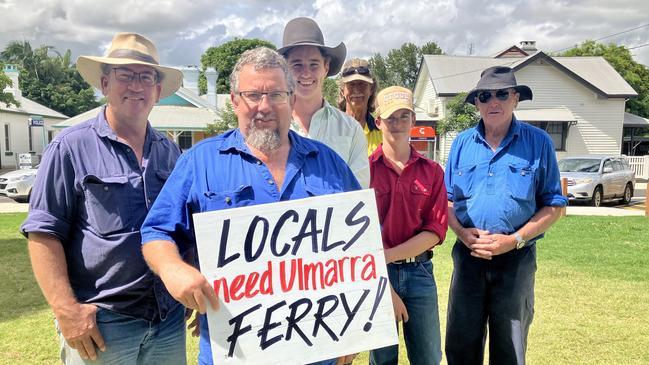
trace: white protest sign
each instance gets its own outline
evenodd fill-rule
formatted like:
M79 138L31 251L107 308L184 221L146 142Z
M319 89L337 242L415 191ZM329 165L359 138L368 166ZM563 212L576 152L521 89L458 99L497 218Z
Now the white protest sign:
M388 278L373 189L290 201L195 214L193 216L201 270L219 297L220 310L207 312L213 358L216 364L303 364L382 347L398 343Z

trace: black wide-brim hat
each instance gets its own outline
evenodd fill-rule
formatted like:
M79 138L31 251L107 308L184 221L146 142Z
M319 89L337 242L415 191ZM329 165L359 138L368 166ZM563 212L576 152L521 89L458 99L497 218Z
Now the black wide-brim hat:
M286 25L284 30L282 47L276 50L285 57L292 48L299 46L314 46L320 48L330 59L329 68L327 76L331 76L335 75L339 72L346 57L346 46L342 41L337 47L325 47L323 34L315 21L309 18L303 17L299 17L289 21Z
M486 69L481 73L481 77L474 89L470 91L465 99L465 102L475 105L475 99L479 92L490 90L497 90L513 88L520 96L518 101L532 100L533 96L531 89L525 85L518 85L513 71L510 67L502 66L495 66Z

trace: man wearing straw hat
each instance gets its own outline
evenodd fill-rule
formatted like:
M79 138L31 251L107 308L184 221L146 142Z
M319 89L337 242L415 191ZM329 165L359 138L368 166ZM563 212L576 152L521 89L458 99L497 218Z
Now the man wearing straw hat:
M532 100L532 91L528 86L518 85L512 68L497 66L484 70L476 87L468 93L465 101L475 105L481 117L477 126L460 133L453 143L445 171L445 179L449 205L449 225L458 237L452 252L454 267L450 288L446 337L446 356L449 364L482 364L488 325L489 341L489 363L494 364L524 364L529 326L532 322L534 307L534 282L536 266L536 243L556 220L567 201L562 195L554 146L549 135L542 130L516 119L513 112L519 101Z
M64 130L48 145L39 169L30 203L30 213L20 229L28 238L28 246L34 274L56 318L56 325L61 341L61 358L65 364L184 364L186 360L184 318L184 308L170 296L158 278L148 269L141 252L140 226L180 155L180 149L163 135L152 128L148 121L149 113L160 98L173 94L181 85L182 73L172 68L160 66L156 48L150 40L136 33L119 33L113 39L106 57L79 57L77 67L83 78L105 95L107 102L95 118Z
M283 38L283 46L277 51L286 58L293 76L297 83L295 92L296 100L293 110L291 128L301 135L323 142L341 156L353 172L362 187L367 188L369 184L369 166L367 156L367 143L362 129L356 121L346 114L328 103L324 98L322 89L326 77L336 75L340 70L346 55L346 47L342 42L336 47L325 46L323 35L317 23L310 18L300 17L288 22L285 28Z

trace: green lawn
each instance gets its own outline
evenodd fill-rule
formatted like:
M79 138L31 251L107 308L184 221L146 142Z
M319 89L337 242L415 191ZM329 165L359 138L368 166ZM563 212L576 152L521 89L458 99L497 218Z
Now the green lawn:
M528 356L529 364L649 364L649 231L649 220L643 217L582 217L568 216L556 224L538 246L538 270L536 278L536 312L530 335ZM0 364L58 364L58 342L52 323L52 316L32 276L24 239L16 232L25 214L0 214L0 246L3 252L0 256ZM435 250L434 265L439 292L440 314L444 331L448 285L452 267L450 256L452 235L445 244ZM188 352L190 363L195 363L197 348L196 339L190 339ZM367 354L360 354L355 364L367 363ZM400 363L407 364L405 357Z

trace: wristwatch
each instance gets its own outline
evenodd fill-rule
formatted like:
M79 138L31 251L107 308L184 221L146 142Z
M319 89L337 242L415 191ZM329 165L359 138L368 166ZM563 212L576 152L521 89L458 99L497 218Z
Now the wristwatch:
M516 245L516 249L520 249L526 246L527 241L523 239L523 238L518 232L514 232L513 234L517 242Z

